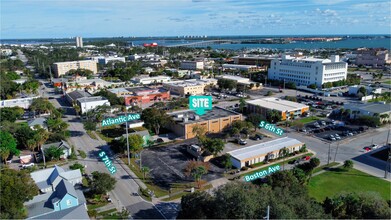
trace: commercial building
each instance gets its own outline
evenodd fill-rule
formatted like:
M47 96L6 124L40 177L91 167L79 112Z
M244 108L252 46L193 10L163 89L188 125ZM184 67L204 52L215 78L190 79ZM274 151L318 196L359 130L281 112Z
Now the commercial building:
M300 57L296 58L289 55L283 55L283 58L273 59L271 65L268 71L268 79L278 80L283 81L289 82L293 82L297 85L302 85L307 86L313 84L320 88L323 84L329 82L333 82L341 80L346 80L347 74L347 63L340 61L338 55L331 56L331 59L321 59L310 57Z
M52 65L53 66L53 70L54 72L56 77L59 77L68 73L70 70L85 69L89 70L93 72L93 74L96 74L97 72L97 64L95 61L91 60L83 60L79 61L61 62L57 62Z
M199 80L195 79L191 79L189 80L182 80L163 83L163 87L173 93L178 94L182 96L189 95L196 95L203 94L206 86L214 86L218 83L216 79L205 79Z
M267 112L272 110L276 110L281 113L281 116L282 120L286 120L288 116L290 118L300 116L305 112L309 111L309 106L295 102L284 100L279 98L269 97L271 98L266 98L246 101L247 105L247 111L251 113L258 113L262 115L266 116Z
M114 84L98 78L94 79L86 79L82 80L68 81L64 83L66 85L64 86L66 93L71 92L77 90L84 89L89 91L93 93L101 89L108 87L113 84Z
M82 37L77 37L75 38L76 42L76 47L79 48L83 48L83 41Z
M144 76L141 76L133 78L133 81L138 84L146 85L156 83L163 83L171 81L171 77L165 76L158 76L154 77Z
M89 111L94 109L99 106L104 106L102 105L110 106L110 102L104 97L98 96L92 96L94 97L82 98L77 99L77 104L80 106L81 114L83 114Z
M198 125L205 127L206 132L213 133L217 133L223 131L226 127L231 125L233 121L242 120L242 114L229 110L217 107L213 107L212 110L206 111L206 113L202 115L197 115L194 111L190 110L181 111L170 113L168 114L172 116L174 123L169 125L168 129L172 130L177 135L186 139L194 138L196 134L193 133L193 126Z
M204 62L202 61L182 61L180 67L181 69L186 70L203 70L204 68Z
M246 65L253 65L265 68L267 70L270 66L272 60L277 58L279 57L273 56L269 56L251 55L244 54L242 55L233 57L234 62L235 64Z
M383 48L373 48L375 49L369 48L361 48L357 49L356 65L360 65L369 66L376 68L383 68L387 62L389 57L388 50Z
M348 89L348 94L351 95L357 95L360 88L363 87L366 89L367 93L367 94L378 93L376 94L381 94L382 90L382 88L378 88L369 86L365 86L353 85L354 86L349 86Z
M37 97L20 98L18 99L0 100L0 108L7 107L20 107L26 109L28 109L32 103L34 98L39 98L39 96L35 96Z
M124 64L125 60L126 62L125 57L109 56L107 57L103 56L100 56L96 57L90 57L87 59L91 60L95 61L95 62L100 64L102 65L106 65L110 62L123 62Z
M261 68L255 65L247 65L231 64L223 64L222 67L223 67L223 71L227 69L234 70L244 71L251 72L264 71L268 69L264 68Z
M351 113L350 114L350 118L357 118L361 116L375 116L380 117L381 122L386 121L390 121L391 119L391 108L389 104L385 103L379 103L381 102L377 103L356 104L353 103L345 104L344 105L343 109L347 110L349 109Z
M167 90L162 88L139 87L133 87L135 88L123 88L109 89L108 91L114 94L118 97L124 97L125 101L125 105L130 106L128 105L133 105L144 104L157 101L164 101L169 99L170 97L170 91Z
M241 77L232 75L219 75L221 76L216 76L216 78L226 79L227 80L231 80L237 83L238 89L245 87L248 89L253 90L260 89L262 85L263 84L252 81L248 78Z
M262 143L261 143L229 152L228 153L231 157L231 161L233 166L239 169L243 167L247 167L251 165L263 162L267 160L274 159L280 157L280 150L284 148L288 149L289 153L293 153L295 151L299 151L305 144L293 138L285 137Z

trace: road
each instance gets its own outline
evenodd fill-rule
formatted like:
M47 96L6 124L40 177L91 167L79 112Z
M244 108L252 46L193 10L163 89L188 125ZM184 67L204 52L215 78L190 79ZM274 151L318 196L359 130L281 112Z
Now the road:
M69 106L65 99L59 95L54 95L53 93L54 89L44 82L44 94L47 97L54 97L54 99L48 99L53 103L56 108L61 107L66 111L66 116L63 120L69 124L68 130L71 132L71 136L68 141L75 147L75 150L82 150L86 152L87 158L78 160L81 164L86 165L86 172L91 173L95 171L110 173L103 162L98 159L98 152L104 150L109 155L113 155L109 147L106 142L92 139L88 134L86 134L80 119L74 114L74 110ZM114 164L118 171L113 176L117 181L115 188L110 194L113 202L119 209L125 208L130 211L132 219L172 219L176 217L176 212L164 212L169 214L163 215L162 213L153 203L146 201L137 194L139 187L133 178L131 178L125 169L113 160ZM166 204L162 203L158 205L160 209L165 210L173 204Z
M329 146L330 148L330 162L336 161L338 162L342 162L346 160L354 160L356 168L378 177L383 178L385 173L384 169L386 163L370 156L363 148L372 144L377 144L380 146L384 146L386 142L389 128L383 126L382 128L372 129L355 137L350 138L345 140L341 140L338 147L338 142L329 143L314 137L291 131L285 135L297 139L306 144L308 148L317 153L317 157L320 159L322 164L326 164L328 162L328 158ZM391 181L390 174L387 179ZM336 151L337 153L335 158Z

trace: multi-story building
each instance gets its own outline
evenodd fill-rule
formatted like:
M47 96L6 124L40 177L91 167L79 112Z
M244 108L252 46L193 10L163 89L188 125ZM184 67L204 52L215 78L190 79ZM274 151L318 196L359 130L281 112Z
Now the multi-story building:
M81 48L83 48L83 41L82 37L77 37L75 38L76 42L76 47Z
M313 84L320 88L324 83L333 82L341 80L345 80L347 76L347 63L340 61L338 55L331 56L331 59L321 59L310 57L305 57L295 58L284 54L282 58L274 59L272 60L271 65L268 71L268 79L279 80L289 82L293 82L297 85L302 85L307 86Z
M95 57L90 57L86 59L92 60L99 64L103 65L107 65L108 63L112 61L115 62L126 62L125 57L109 56L108 57L102 56L99 56Z
M141 76L133 78L133 81L138 84L146 85L156 83L163 83L171 81L171 77L165 76L158 76L154 77L144 76Z
M53 70L54 72L56 77L59 77L66 74L71 70L84 69L91 70L95 75L97 72L97 64L95 61L91 60L82 60L80 61L61 62L57 62L53 64Z
M204 62L202 61L182 61L181 64L180 68L186 70L203 70L204 68Z
M275 159L281 156L280 150L284 148L288 149L289 153L294 153L292 152L299 151L305 144L296 139L285 137L270 141L256 144L251 146L235 150L228 152L231 157L231 161L233 166L239 169L243 167L247 167L253 164L264 162L271 159Z
M255 65L247 65L231 64L223 64L222 66L224 71L225 70L228 69L235 70L251 72L262 71L266 70L266 68L261 68Z
M277 58L279 57L273 56L268 56L250 55L244 54L244 55L233 57L234 62L235 64L246 65L252 65L259 66L266 69L267 70L270 66L272 60Z
M163 87L173 93L178 94L182 96L189 95L196 95L203 94L204 92L205 87L209 85L213 86L217 84L217 80L215 79L205 79L199 80L195 79L192 79L188 80L182 80L163 83Z
M251 113L258 113L266 117L267 112L272 110L276 110L281 113L281 119L286 121L287 117L291 117L289 118L300 116L305 112L309 111L309 106L302 104L290 101L285 100L278 98L271 97L269 98L259 99L246 101L247 105L247 111Z
M161 88L139 87L136 87L132 88L121 88L109 89L108 91L114 94L118 97L124 97L125 101L125 105L129 106L130 105L146 104L146 103L162 101L168 100L170 97L170 93L168 90Z
M77 80L64 82L64 86L65 90L67 93L70 92L80 89L85 89L93 93L94 93L101 89L108 87L115 83L111 83L101 79L96 78L98 79L91 79Z
M242 120L242 114L229 110L218 107L213 107L211 111L206 111L206 113L202 115L197 115L194 111L190 110L181 111L170 113L169 114L173 117L174 123L169 125L169 129L179 136L185 139L189 139L194 137L197 135L193 131L193 126L198 125L205 127L205 131L211 133L216 133L220 132L224 129L232 124L233 121Z
M386 63L388 59L388 50L387 50L383 48L377 48L373 49L369 48L358 48L360 49L357 49L356 66L357 65L371 66L375 68L378 67L383 68Z

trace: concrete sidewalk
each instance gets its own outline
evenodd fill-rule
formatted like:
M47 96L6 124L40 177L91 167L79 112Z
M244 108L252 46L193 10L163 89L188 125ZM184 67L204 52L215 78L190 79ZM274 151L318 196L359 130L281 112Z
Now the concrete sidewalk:
M137 184L140 187L144 189L148 187L137 177L137 176L121 159L115 158L117 159L114 159L128 174ZM95 131L91 132L96 136L99 142L103 145L107 145L107 142L101 139L99 135L97 135Z

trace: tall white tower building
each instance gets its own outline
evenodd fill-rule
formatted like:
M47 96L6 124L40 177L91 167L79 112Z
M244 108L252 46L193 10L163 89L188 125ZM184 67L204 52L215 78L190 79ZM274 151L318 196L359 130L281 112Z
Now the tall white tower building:
M76 47L81 48L83 48L83 41L82 37L76 37Z

